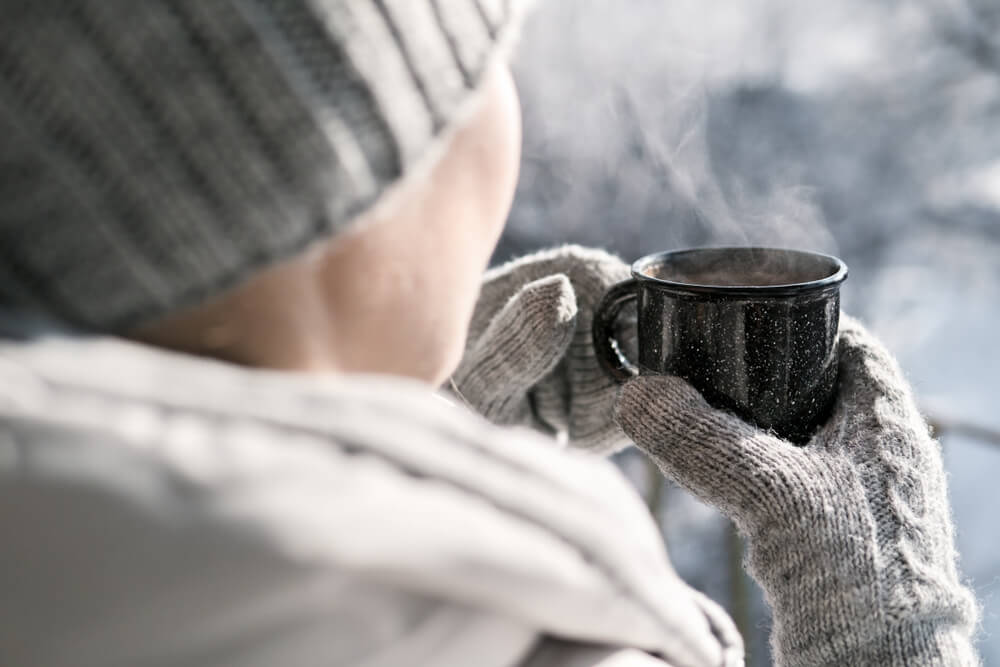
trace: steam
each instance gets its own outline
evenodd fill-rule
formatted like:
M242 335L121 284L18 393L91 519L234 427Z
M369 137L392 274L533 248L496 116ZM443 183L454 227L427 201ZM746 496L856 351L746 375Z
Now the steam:
M665 249L697 245L768 245L836 252L838 247L826 226L813 174L803 173L796 152L812 129L805 122L787 128L784 142L773 142L773 119L787 120L796 102L772 77L780 54L765 44L772 36L748 19L752 13L712 10L696 2L638 2L644 20L638 25L631 12L591 3L559 1L543 5L542 14L528 25L515 69L524 102L526 137L521 181L512 223L521 242L544 244L569 239L591 245L611 246L630 258ZM687 30L692 22L713 24L715 32ZM753 84L726 85L749 72ZM720 65L739 61L742 71L724 70Z

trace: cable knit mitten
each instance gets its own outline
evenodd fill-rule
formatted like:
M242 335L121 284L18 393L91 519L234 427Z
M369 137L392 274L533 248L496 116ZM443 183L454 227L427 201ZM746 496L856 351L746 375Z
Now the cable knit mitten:
M630 276L629 267L619 259L603 251L567 246L527 256L487 272L471 323L465 355L452 379L458 394L476 410L498 424L529 424L546 432L564 434L572 446L598 451L610 451L628 443L612 417L619 388L604 372L596 360L590 332L594 309L610 286ZM635 336L634 327L623 317L622 338L626 346Z
M978 615L973 595L959 580L941 451L930 436L895 361L858 323L843 317L840 338L840 387L834 414L806 447L797 447L710 407L692 387L676 377L642 376L625 385L617 412L624 431L672 478L731 518L747 539L747 567L762 587L775 615L771 641L777 665L853 665L906 666L979 664L971 639Z

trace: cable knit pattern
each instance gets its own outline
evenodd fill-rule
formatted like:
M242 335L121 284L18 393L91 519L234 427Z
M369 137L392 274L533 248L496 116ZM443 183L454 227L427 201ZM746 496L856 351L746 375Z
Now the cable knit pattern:
M598 451L612 450L628 443L612 418L618 388L597 363L590 332L594 309L610 286L630 276L627 264L604 251L570 245L526 256L487 272L471 323L466 352L453 379L462 397L476 410L498 424L530 424L546 432L564 433L573 446ZM634 327L623 317L622 336L627 347L635 336Z
M978 613L972 593L960 583L941 455L917 409L896 362L857 322L843 317L840 339L841 364L838 402L833 416L806 447L795 447L709 406L695 390L676 377L644 376L626 385L617 412L623 428L665 473L733 519L748 541L747 566L762 586L775 614L771 643L779 665L978 665L971 641Z

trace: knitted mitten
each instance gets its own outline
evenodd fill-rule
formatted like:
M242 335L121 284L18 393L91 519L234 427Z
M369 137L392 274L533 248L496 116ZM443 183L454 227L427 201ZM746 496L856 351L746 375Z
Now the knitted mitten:
M778 665L978 665L971 639L978 612L972 593L960 583L940 449L931 438L894 360L858 323L844 317L840 335L840 388L834 414L806 447L796 447L709 406L697 392L677 377L641 376L625 385L617 413L624 431L659 465L663 472L730 517L747 539L747 568L763 588L775 615L771 644Z
M546 431L565 434L572 446L605 452L628 443L613 419L614 404L619 388L602 370L595 357L590 331L594 308L610 286L629 276L629 267L619 259L602 251L567 246L524 257L487 272L471 323L465 355L452 380L459 394L476 410L498 424L529 424ZM622 326L625 344L634 339L634 327Z

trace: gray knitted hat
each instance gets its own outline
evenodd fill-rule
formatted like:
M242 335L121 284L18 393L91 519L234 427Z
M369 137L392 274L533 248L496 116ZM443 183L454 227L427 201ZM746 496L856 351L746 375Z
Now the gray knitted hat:
M196 302L235 284L266 265L300 252L311 242L338 232L429 153L469 102L490 60L500 51L517 23L526 0L0 0L0 310L31 311L95 329L120 330Z

